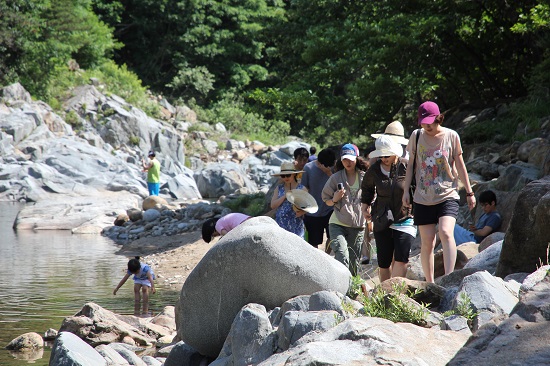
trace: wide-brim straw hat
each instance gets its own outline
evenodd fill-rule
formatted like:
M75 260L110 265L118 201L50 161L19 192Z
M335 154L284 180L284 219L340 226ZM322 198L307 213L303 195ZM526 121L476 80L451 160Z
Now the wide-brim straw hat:
M407 145L409 140L404 137L404 128L400 121L394 121L388 125L385 130L384 134L371 134L372 138L377 138L383 135L388 135L392 137L392 139L398 143L403 145Z
M316 201L314 197L310 194L304 190L300 189L294 189L287 192L286 195L286 199L297 209L305 211L308 213L314 213L318 211L318 206Z
M283 162L281 165L281 169L279 173L272 174L272 176L277 176L289 174L296 174L304 172L303 170L300 171L296 170L296 169L293 162Z
M369 158L375 158L385 156L398 156L400 157L403 153L403 149L400 144L397 143L391 136L387 135L382 135L376 139L375 144L376 150L375 150L369 154Z

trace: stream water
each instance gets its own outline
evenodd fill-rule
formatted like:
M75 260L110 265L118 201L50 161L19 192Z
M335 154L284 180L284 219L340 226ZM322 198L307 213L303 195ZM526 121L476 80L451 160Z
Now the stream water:
M29 332L36 332L42 335L48 328L59 329L64 318L78 312L86 302L94 302L107 309L120 314L133 314L133 281L129 280L118 292L116 296L112 295L112 291L125 273L128 258L115 254L119 248L114 242L99 235L73 235L67 231L13 231L13 224L17 214L24 205L17 203L0 202L0 277L3 284L0 289L0 365L21 365L31 363L35 365L48 365L50 354L50 345L32 355L9 352L5 347L11 340L22 334ZM150 309L155 313L161 311L165 305L174 305L179 293L159 285L156 294L150 298Z

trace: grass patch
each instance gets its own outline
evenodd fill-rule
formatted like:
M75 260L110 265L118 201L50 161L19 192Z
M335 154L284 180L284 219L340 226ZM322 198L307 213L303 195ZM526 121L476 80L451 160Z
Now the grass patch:
M457 315L462 316L467 319L469 324L470 324L479 313L474 310L471 302L471 298L464 292L462 292L459 297L456 308L445 312L442 316L448 317L446 316Z
M367 316L383 318L395 322L406 322L418 325L425 325L428 311L426 304L420 304L420 307L415 306L406 300L406 298L411 298L417 295L421 290L417 290L413 292L407 290L407 286L405 282L393 283L393 292L389 295L379 286L375 289L369 297L362 296L360 301L364 304L363 311Z

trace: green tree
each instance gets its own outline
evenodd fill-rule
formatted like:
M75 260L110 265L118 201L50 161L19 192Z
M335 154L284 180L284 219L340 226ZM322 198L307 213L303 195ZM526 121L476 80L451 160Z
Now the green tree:
M338 131L345 127L353 135L371 132L397 117L413 124L415 107L427 98L436 99L444 109L462 103L473 101L486 104L498 99L518 97L527 94L526 75L541 61L544 49L531 32L522 34L512 31L512 27L542 1L521 1L505 4L499 1L469 2L458 1L360 2L328 0L295 0L288 5L285 21L273 27L276 54L279 58L276 68L277 82L274 87L257 91L250 96L256 105L275 115L283 114L291 120L292 132L324 137L327 131ZM539 25L541 16L542 10L537 13Z
M73 59L72 68L80 67L89 68L97 67L107 60L117 45L113 38L111 29L99 20L91 9L91 2L87 0L38 0L34 1L16 0L0 2L0 48L2 55L0 59L0 77L3 82L19 81L36 97L47 98L50 82L56 78L59 73L69 69L68 62Z
M131 0L124 2L126 11L122 14L120 23L115 25L115 36L126 45L118 54L118 59L126 63L141 76L146 84L186 100L193 98L204 103L214 97L219 98L229 91L239 91L266 79L268 72L263 60L265 56L265 42L263 36L264 23L271 18L280 16L282 1L251 0L244 2L225 0L218 1L196 0L179 1L173 0L152 1L148 0Z

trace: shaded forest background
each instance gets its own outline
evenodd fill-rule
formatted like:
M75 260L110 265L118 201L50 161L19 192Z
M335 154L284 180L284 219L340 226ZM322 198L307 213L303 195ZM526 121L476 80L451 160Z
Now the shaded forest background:
M498 127L498 142L511 141L520 125L534 134L550 113L550 6L547 1L457 0L369 1L321 0L113 0L0 0L0 85L18 81L37 99L42 99L62 114L62 103L74 85L87 84L91 77L99 78L108 92L122 96L153 116L158 115L158 106L150 101L147 90L163 95L174 104L185 104L196 110L200 119L211 123L222 122L237 137L280 143L291 134L323 146L350 141L360 144L369 142L369 135L395 119L401 120L410 132L414 126L416 107L425 100L434 100L448 113L467 107L473 109L500 104L506 105L505 112L490 123L470 124L462 132L466 142L475 143L493 138Z

